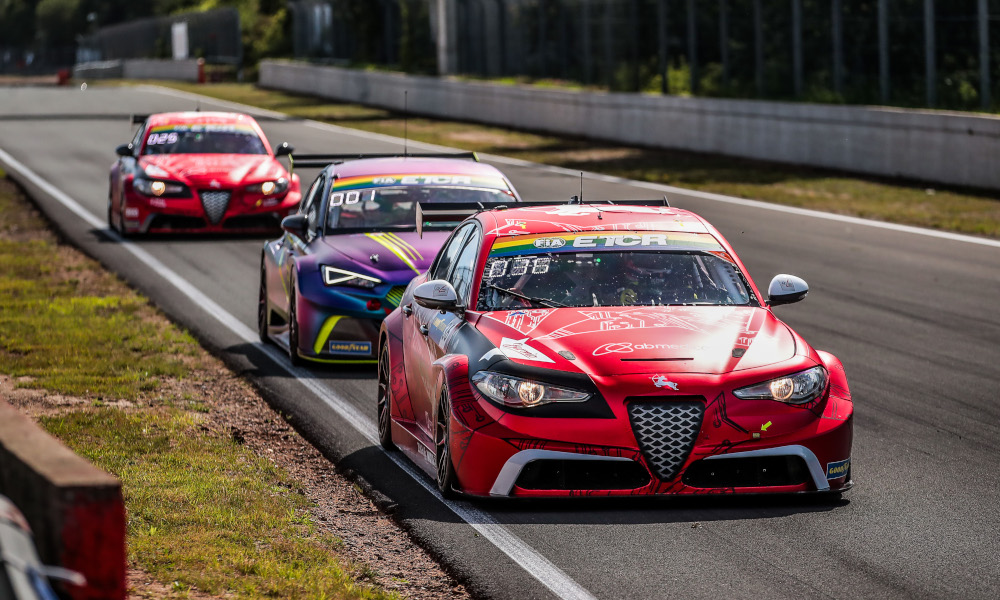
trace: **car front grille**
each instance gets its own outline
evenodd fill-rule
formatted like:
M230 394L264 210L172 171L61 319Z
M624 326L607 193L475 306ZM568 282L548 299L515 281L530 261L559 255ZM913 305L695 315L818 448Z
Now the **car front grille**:
M225 213L231 197L231 192L227 191L200 191L199 194L206 215L212 224L218 224Z
M631 402L628 407L631 425L644 457L658 478L663 481L673 480L688 457L700 430L704 414L704 403L700 401L678 401L666 399L654 402Z
M398 307L404 292L407 286L393 286L386 295L385 298L388 304L389 304L393 307Z

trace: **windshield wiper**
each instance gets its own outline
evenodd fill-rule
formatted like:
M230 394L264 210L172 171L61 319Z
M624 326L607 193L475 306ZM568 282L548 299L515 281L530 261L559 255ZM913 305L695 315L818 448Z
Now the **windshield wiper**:
M500 287L493 284L487 283L485 286L505 294L509 295L543 306L551 308L564 307L568 307L568 305L560 303L550 299L531 297L507 288Z

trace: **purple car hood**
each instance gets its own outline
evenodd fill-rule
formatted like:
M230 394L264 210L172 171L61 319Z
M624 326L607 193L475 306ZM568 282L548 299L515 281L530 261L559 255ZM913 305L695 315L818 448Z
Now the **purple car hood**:
M407 282L418 274L426 271L451 233L442 231L430 232L425 231L422 238L414 232L376 232L335 235L329 235L323 239L324 244L340 255L328 262L323 263L379 277L384 281L402 284Z

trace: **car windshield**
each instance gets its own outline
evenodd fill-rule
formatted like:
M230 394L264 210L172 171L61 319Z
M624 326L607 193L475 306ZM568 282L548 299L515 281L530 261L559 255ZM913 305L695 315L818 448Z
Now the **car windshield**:
M497 239L484 267L477 309L487 311L560 306L582 307L601 306L750 305L753 300L745 279L729 255L710 235L649 232L592 235L568 234L564 235L502 237Z
M408 185L404 186L355 189L344 191L334 188L331 194L326 230L415 229L416 203L441 203L514 202L513 197L507 192L497 189L455 186L425 186ZM425 229L440 228L453 229L458 223L436 223L426 224Z
M215 125L208 124L204 125L177 125L157 127L152 128L146 139L144 154L150 155L165 154L267 154L267 150L263 142L253 128L243 124L235 125L221 124Z

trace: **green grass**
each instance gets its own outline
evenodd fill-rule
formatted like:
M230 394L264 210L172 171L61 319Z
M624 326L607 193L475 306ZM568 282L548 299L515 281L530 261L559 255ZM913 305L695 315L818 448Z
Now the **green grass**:
M197 345L190 336L154 318L155 311L146 301L114 278L104 273L96 263L68 253L51 239L25 239L21 232L44 226L38 216L16 197L10 184L5 181L0 196L0 361L6 374L23 379L18 384L78 396L132 399L156 390L162 377L183 377L188 370L182 357L196 354Z
M893 222L1000 238L1000 193L942 187L928 190L926 184L855 176L831 171L686 152L644 149L570 138L564 138L455 121L411 118L407 126L410 139L537 162L763 201ZM261 89L249 84L223 84L199 85L171 82L156 82L174 88L344 126L402 137L405 129L401 114L375 108L327 101L313 97ZM576 191L567 189L567 198Z
M80 454L122 480L128 519L128 560L170 588L170 597L187 597L191 588L224 597L345 599L397 597L367 583L371 575L340 559L337 539L316 530L301 485L280 468L210 427L211 400L195 383L205 376L205 355L192 338L157 313L146 300L78 252L57 243L43 221L9 181L0 178L0 373L18 378L18 385L41 388L50 393L91 398L40 420L42 425ZM136 399L132 409L111 406L112 402Z
M173 582L173 589L183 591L193 587L213 595L231 594L243 598L275 597L288 598L392 598L397 597L355 580L338 559L339 540L316 530L300 485L283 470L232 441L201 429L199 417L176 409L152 410L135 413L104 407L41 420L43 425L77 452L122 480L128 512L129 558L162 582Z

